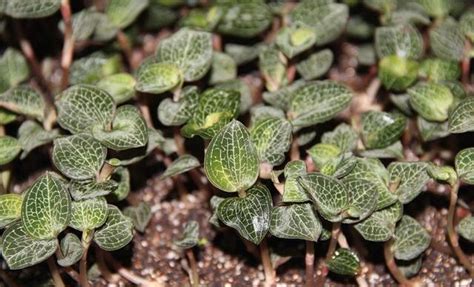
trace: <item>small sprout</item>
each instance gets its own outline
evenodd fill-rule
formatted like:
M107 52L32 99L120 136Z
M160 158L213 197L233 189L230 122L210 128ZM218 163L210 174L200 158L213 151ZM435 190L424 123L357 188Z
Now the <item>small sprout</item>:
M160 177L162 179L170 177L181 174L198 167L200 166L200 163L198 159L191 155L186 154L179 157L169 165L165 171Z
M64 267L71 266L78 262L82 258L84 251L81 241L77 236L72 233L69 233L61 240L59 248L60 248L60 252L62 256L58 257L57 261L59 265Z
M123 214L131 218L134 226L136 230L143 233L144 232L152 216L151 206L145 202L141 202L138 206L130 206L124 209Z
M452 186L457 182L458 178L458 176L453 168L449 166L437 166L433 164L429 164L427 168L427 171L431 178L435 179L435 180L449 183Z
M329 270L337 274L349 276L355 276L361 271L360 261L358 257L352 250L344 248L340 248L334 252L334 254L327 263Z

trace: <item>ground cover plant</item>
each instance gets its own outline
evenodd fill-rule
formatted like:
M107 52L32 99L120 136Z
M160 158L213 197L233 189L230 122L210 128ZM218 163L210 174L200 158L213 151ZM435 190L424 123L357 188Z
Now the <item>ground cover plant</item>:
M0 208L0 286L44 285L65 286L100 286L110 284L150 286L296 285L317 286L336 284L370 286L397 283L406 287L433 284L473 284L474 200L474 69L470 67L474 53L474 4L467 0L308 0L304 1L222 0L209 1L187 0L0 0ZM231 274L201 276L207 256L216 265L209 248L226 250L241 245L240 254L225 255L260 265L263 272L244 282L235 282ZM198 209L210 216L200 221L191 213L188 220L178 222L180 234L155 222L167 200L155 198L163 191L184 209L199 197ZM143 267L126 268L135 251L144 248L147 255L164 246L179 258L180 264L145 274ZM450 258L456 276L425 275L432 250ZM210 231L235 238L218 245ZM190 277L184 282L167 278L184 270ZM146 196L136 197L148 180L155 180ZM284 277L287 266L296 269L300 279ZM387 282L372 277L380 270L387 275ZM424 210L431 210L434 220L422 220ZM158 231L174 235L165 243ZM444 262L429 263L435 269ZM169 256L156 259L165 262Z

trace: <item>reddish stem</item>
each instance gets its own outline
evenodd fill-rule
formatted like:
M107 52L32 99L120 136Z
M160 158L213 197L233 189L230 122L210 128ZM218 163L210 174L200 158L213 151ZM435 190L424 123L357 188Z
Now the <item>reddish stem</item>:
M69 0L62 0L61 5L61 12L64 23L64 43L62 53L61 63L62 73L63 71L61 82L61 88L64 89L68 86L69 82L69 71L72 61L74 50L74 42L72 22L71 9Z

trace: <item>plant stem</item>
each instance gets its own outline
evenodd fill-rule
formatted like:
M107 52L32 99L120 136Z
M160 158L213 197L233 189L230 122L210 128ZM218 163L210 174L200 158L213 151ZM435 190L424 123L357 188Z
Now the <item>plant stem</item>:
M146 95L142 93L138 92L137 93L137 100L139 108L146 123L149 128L153 128L153 122L151 116L150 110L148 104L148 99Z
M136 65L137 66L133 60L133 51L129 40L126 34L121 30L119 30L117 34L117 40L121 49L124 54L127 61L129 65L132 70L136 69Z
M270 257L270 252L267 243L266 239L264 238L260 244L259 246L260 250L260 255L262 263L264 269L265 279L265 286L273 286L275 282L275 276Z
M345 236L343 232L341 231L338 236L338 241L337 239L339 246L341 246L343 248L349 249L350 247ZM369 286L363 275L364 274L358 273L360 274L356 275L356 281L359 287L367 287Z
M71 15L71 9L69 0L61 0L61 12L64 23L64 41L62 53L61 64L62 71L61 88L64 89L68 86L69 80L69 69L72 62L73 55L74 51L74 42L72 22Z
M97 181L100 182L104 182L108 180L116 168L116 166L114 166L106 162L105 162L98 176Z
M474 276L474 267L467 256L463 252L459 245L458 239L459 239L454 226L456 206L458 190L459 190L460 182L458 181L451 187L450 197L450 201L448 213L448 220L447 225L448 235L449 241L453 250L460 262L466 269L471 276Z
M80 286L83 287L90 287L87 275L87 258L88 250L90 246L93 235L93 231L85 230L84 231L82 235L82 243L84 251L84 252L79 264L79 268Z
M318 269L320 270L320 274L317 278L315 286L321 287L324 286L325 280L328 272L327 269L325 262L331 258L337 246L341 223L339 222L334 222L332 225L332 229L331 236L328 248L324 262L321 262Z
M470 41L466 39L464 51L464 56L461 63L462 77L462 82L465 86L469 85L470 67L470 59L471 61L470 55L469 55L472 48L472 45Z
M306 278L306 287L310 287L314 286L314 244L316 244L312 241L306 241L306 249L305 258L306 274L305 272Z
M109 283L117 283L120 278L120 275L114 274L112 274L105 261L106 256L105 255L103 250L97 246L95 246L96 260L99 269L103 278Z
M190 274L190 278L191 284L193 287L198 287L199 285L199 275L198 273L196 260L194 254L191 247L185 252L189 262L191 270Z
M393 239L390 239L384 243L384 252L385 262L391 274L399 284L406 286L411 286L412 284L411 283L400 270L397 265L392 251L391 248L393 244Z
M65 287L65 285L61 277L57 268L56 263L53 256L52 256L48 258L47 262L53 281L55 287Z

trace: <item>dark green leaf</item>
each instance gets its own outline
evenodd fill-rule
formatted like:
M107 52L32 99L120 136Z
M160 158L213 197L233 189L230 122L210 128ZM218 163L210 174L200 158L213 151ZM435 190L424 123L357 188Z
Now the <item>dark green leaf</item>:
M158 117L161 123L167 126L179 126L186 123L191 116L196 112L196 108L198 104L199 98L199 93L196 86L186 86L181 92L181 96L179 100L175 102L171 99L167 98L160 102L158 109Z
M417 119L417 126L419 130L421 136L424 142L433 140L445 137L449 135L448 121L442 122L443 123L437 122L433 122L425 120L423 117L418 116Z
M68 188L70 192L73 199L76 200L81 200L93 198L100 196L104 196L109 194L117 188L117 182L111 180L103 182L98 182L94 179L88 179L86 180L71 180Z
M450 89L443 85L432 83L420 83L415 86L407 90L410 97L410 103L414 110L417 111L420 116L427 120L441 122L448 119L448 111L454 99Z
M137 206L131 206L124 209L124 215L130 217L136 230L137 230L143 233L145 230L152 216L151 206L148 203L142 202Z
M58 264L63 267L72 266L80 260L83 255L84 250L81 241L77 236L72 233L68 233L60 242L60 252L62 255L62 257L58 257L57 260Z
M258 35L269 27L272 21L272 15L268 6L264 3L244 3L236 2L231 5L224 6L224 13L217 27L218 32L223 34L240 37L249 38Z
M285 153L289 150L292 138L292 126L286 119L278 118L266 118L255 123L250 130L251 139L255 145L260 162L265 162L274 166L282 163L285 158Z
M449 18L444 21L438 26L431 30L429 36L431 49L435 56L448 60L459 61L463 58L464 46L464 36L461 29L459 25L455 20Z
M352 250L344 248L340 248L335 251L333 256L327 261L327 265L330 271L340 275L353 276L357 275L361 271L360 261L358 257Z
M349 178L351 179L344 179L342 180L348 191L350 195L350 206L347 212L351 218L344 219L344 223L352 223L360 221L366 218L376 210L377 204L379 194L377 189L377 185L367 180L363 179Z
M162 179L170 177L181 174L198 167L200 166L200 163L198 159L191 155L186 154L179 157L170 164L165 171L160 177Z
M384 57L395 55L399 57L412 59L416 59L420 58L423 52L423 39L421 33L414 27L410 25L399 25L395 26L386 26L377 28L375 34L375 47L379 59L386 58Z
M304 203L302 204L295 204L284 206L274 207L271 212L270 233L275 236L280 238L305 240L317 242L321 232L322 226L313 208L311 203Z
M464 238L472 242L474 242L474 217L472 216L467 216L460 221L456 228L457 228L457 232Z
M70 83L74 85L77 84L94 84L96 83L105 77L111 75L121 72L121 60L120 56L116 54L112 56L108 56L99 51L88 56L80 58L74 61L70 69ZM115 37L115 31L112 37Z
M395 231L394 238L394 242L392 246L392 250L396 259L403 260L411 260L417 257L428 248L430 244L431 238L428 232L413 218L409 216L404 215L400 221Z
M108 208L108 215L107 220L103 227L97 230L94 235L94 242L101 248L107 251L112 251L120 249L127 245L131 241L133 237L133 225L132 220L128 217L123 215L119 209L115 206L109 205Z
M390 174L390 182L397 182L398 184L396 191L395 191L398 196L399 201L404 204L411 202L422 190L425 185L428 181L430 177L427 172L428 163L422 162L394 162L389 165L388 170Z
M365 220L355 225L355 229L361 234L364 239L370 241L381 242L389 240L393 235L395 231L395 227L398 220L402 217L403 213L403 205L398 202L391 206L381 210L375 212Z
M455 159L455 163L456 171L458 175L459 179L468 184L474 185L474 148L467 148L462 150L456 155Z
M61 4L61 0L7 0L4 13L14 18L37 18L46 17L53 14L59 10Z
M7 48L0 58L0 92L3 92L9 88L17 85L27 79L29 75L29 69L28 64L24 56L18 51L12 48Z
M328 72L333 62L334 56L330 49L325 49L318 52L312 54L307 58L303 60L296 64L296 69L301 76L306 80L311 80L316 79L322 76L327 72Z
M336 127L333 131L324 133L321 138L321 143L334 145L339 147L342 152L346 152L354 150L357 146L358 136L355 130L350 126L344 123L342 123Z
M306 202L310 200L307 194L302 186L298 182L298 177L306 174L306 165L304 161L300 160L294 160L296 161L291 161L287 163L284 170L285 180L284 187L284 191L282 201L287 203L300 202Z
M469 97L464 100L458 105L454 109L451 113L448 120L449 124L449 132L454 133L462 133L472 131L474 130L474 97Z
M23 151L21 155L20 154L20 159L24 159L31 151L38 147L49 143L60 136L58 129L54 129L49 131L44 130L36 121L28 120L23 122L18 131L18 140L20 144Z
M45 103L41 95L36 92L35 90L28 86L19 86L11 89L4 93L0 95L0 106L13 112L33 118L34 118L40 121L44 120L45 110Z
M8 163L15 159L21 150L22 147L17 139L9 136L3 135L5 136L0 136L0 165L3 165Z
M102 197L93 198L79 201L73 201L71 205L71 216L69 226L80 231L91 231L102 226L105 222L107 218L108 209L107 208L107 201Z
M402 114L396 113L391 113L375 111L370 111L362 114L361 119L361 123L362 129L361 134L363 142L367 149L384 148L396 142L403 133L407 122L406 118Z
M184 230L179 239L174 241L174 245L180 249L184 250L192 248L198 244L199 240L199 222L193 220L188 222L184 225Z

